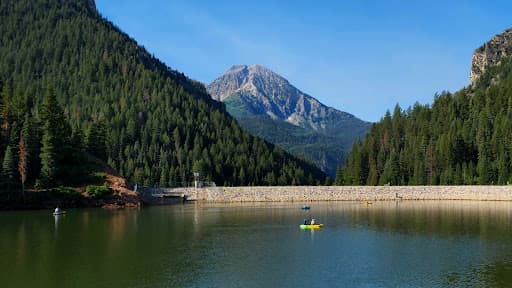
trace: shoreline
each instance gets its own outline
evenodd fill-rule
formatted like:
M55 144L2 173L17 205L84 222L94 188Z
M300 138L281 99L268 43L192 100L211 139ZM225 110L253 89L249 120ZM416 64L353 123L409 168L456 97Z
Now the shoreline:
M32 210L52 210L56 207L59 207L63 209L84 208L120 209L129 208L137 208L142 206L142 201L138 195L123 195L115 194L117 195L112 195L102 198L97 199L84 197L76 199L57 199L59 198L51 199L38 199L31 195L32 197L28 199L26 203L20 201L16 201L8 203L0 203L0 211Z
M386 201L409 200L447 200L456 201L461 200L484 201L512 201L512 185L491 186L487 185L473 185L469 186L258 186L224 187L184 188L151 188L156 192L185 195L187 201L201 201L213 203L273 202L304 202L327 201ZM57 199L47 199L37 202L23 204L19 203L12 203L8 205L0 206L0 210L28 210L53 209L58 206L64 208L93 208L118 209L159 205L174 205L186 202L181 199L168 199L164 201L159 198L152 202L144 198L142 194L128 195L123 193L99 199L84 198L71 200Z

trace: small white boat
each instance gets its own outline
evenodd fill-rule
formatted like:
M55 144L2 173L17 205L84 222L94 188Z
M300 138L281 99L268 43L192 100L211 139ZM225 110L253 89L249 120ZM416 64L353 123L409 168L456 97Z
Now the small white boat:
M53 213L54 216L61 215L65 214L67 212L60 209L61 208L56 208Z

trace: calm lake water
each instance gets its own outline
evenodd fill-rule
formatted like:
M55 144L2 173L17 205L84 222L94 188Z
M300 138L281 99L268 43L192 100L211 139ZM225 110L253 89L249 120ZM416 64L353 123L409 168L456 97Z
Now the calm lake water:
M69 210L66 215L55 218L50 211L28 211L0 212L0 282L2 287L508 287L512 286L512 202L423 201L374 202L368 207L359 202L313 202L309 211L300 210L303 203L242 204L193 204L114 211L97 209ZM325 224L323 230L303 231L297 226L307 217L312 217Z

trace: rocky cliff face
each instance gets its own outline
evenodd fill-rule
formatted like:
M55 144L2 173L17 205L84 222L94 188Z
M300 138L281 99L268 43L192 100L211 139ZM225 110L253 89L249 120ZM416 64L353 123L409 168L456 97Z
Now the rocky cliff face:
M328 129L332 122L346 121L350 122L355 121L365 122L348 113L340 111L324 105L314 98L302 92L289 83L286 79L270 70L259 65L248 66L246 65L235 65L208 86L207 89L213 99L220 101L225 101L229 97L235 94L244 102L250 113L254 115L258 115L265 114L276 120L282 120L296 126L319 130Z
M507 57L512 56L512 29L508 29L502 33L494 36L490 41L486 43L482 46L475 50L472 57L472 63L470 75L470 84L474 85L480 76L485 72L488 67L500 64L501 60Z

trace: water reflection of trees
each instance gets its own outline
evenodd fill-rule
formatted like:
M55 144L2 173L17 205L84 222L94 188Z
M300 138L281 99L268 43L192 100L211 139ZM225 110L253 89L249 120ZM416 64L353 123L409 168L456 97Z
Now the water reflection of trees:
M336 225L342 229L356 228L360 225L378 231L411 235L429 235L455 239L459 237L489 240L497 246L485 246L488 252L472 269L475 281L489 287L503 287L512 282L512 265L507 261L512 254L512 247L508 246L512 236L512 202L432 201L377 201L368 207L359 202L344 202L312 203L312 211L304 212L300 208L303 203L251 204L160 207L138 210L110 211L92 209L71 211L63 218L59 220L57 233L54 219L49 212L34 211L5 214L0 217L0 254L3 258L0 267L0 278L7 287L43 287L58 283L62 286L91 287L102 281L123 286L147 286L189 287L204 284L210 273L219 272L223 275L230 275L228 269L239 267L233 263L213 269L211 263L227 263L230 249L244 247L249 239L254 246L249 249L234 249L242 266L251 255L265 256L272 255L273 263L293 263L295 255L274 249L275 243L286 243L297 246L297 239L304 235L297 226L303 218L312 216L327 224L325 231L318 231L318 237L336 230ZM468 275L455 274L467 270L461 269L444 275L446 286L451 287L475 286ZM272 233L262 234L257 229L268 231L288 230L273 237ZM252 269L245 269L246 275L239 276L253 281Z
M352 216L351 223L355 225L366 222L368 228L385 232L458 239L466 239L470 238L491 241L483 246L489 252L480 258L481 263L467 263L467 268L460 271L452 271L442 275L445 287L509 287L512 282L512 264L509 260L512 255L512 248L509 244L512 239L512 203L508 202L490 201L402 201L398 202L377 202L369 208L362 205L349 207L347 212ZM478 253L478 251L468 251L468 253Z
M399 202L376 202L371 207L353 206L350 211L353 223L366 222L370 227L381 230L403 233L435 234L441 236L477 236L490 239L512 239L511 229L512 219L512 203L508 202L488 201L403 201Z
M447 273L443 275L443 287L496 287L494 288L503 287L511 287L512 279L512 263L506 260L496 260L492 262L472 268L469 272L472 275L462 275L456 272Z
M110 211L95 209L68 211L67 215L59 220L57 232L54 218L49 211L37 211L5 213L0 218L0 254L2 258L0 265L0 278L4 287L94 287L113 282L120 287L136 286L153 287L184 287L190 284L199 267L198 256L188 251L194 243L193 239L192 218L174 209L163 207L163 209L131 210Z
M483 283L483 287L510 287L512 282L512 263L508 261L504 260L501 260L494 262L479 268L476 272L477 272Z

